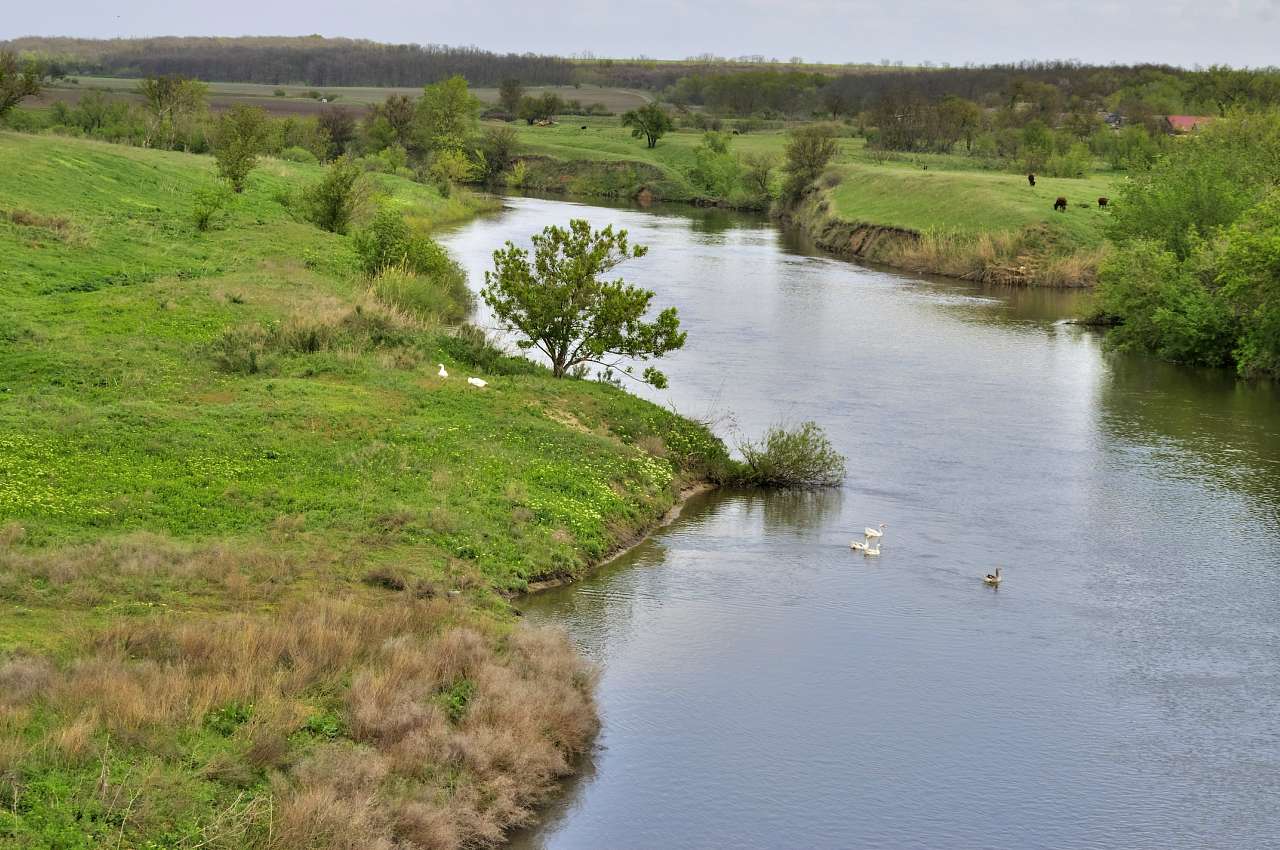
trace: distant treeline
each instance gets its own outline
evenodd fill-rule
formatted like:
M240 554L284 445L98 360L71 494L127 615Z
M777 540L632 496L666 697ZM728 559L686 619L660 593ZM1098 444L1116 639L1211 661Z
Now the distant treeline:
M142 39L101 40L27 37L0 44L23 55L38 57L64 74L136 77L178 75L209 81L328 86L379 86L416 87L460 74L475 86L495 86L509 77L534 85L564 85L574 81L575 65L565 58L528 54L498 54L471 47L405 44L393 45L350 39L262 37L222 38L169 37Z
M935 103L959 97L984 109L1012 108L1019 103L1034 102L1042 113L1089 109L1122 111L1141 120L1164 114L1226 114L1237 107L1254 108L1280 105L1280 69L1234 69L1225 67L1191 70L1165 65L1092 65L1059 61L956 67L829 66L694 60L671 62L603 59L579 60L529 54L498 54L471 47L380 43L312 36L304 37L181 38L177 37L125 40L20 38L6 46L68 74L140 77L178 75L209 81L326 86L420 86L460 74L473 86L496 86L511 78L529 85L591 84L654 91L678 106L699 107L718 115L788 118L851 118L873 110L888 101Z
M1195 71L1162 65L1092 66L1066 62L1047 62L956 68L911 69L893 68L869 69L833 76L780 68L753 70L711 69L689 73L666 88L666 96L677 104L698 105L723 114L774 112L780 115L849 117L874 108L887 100L937 102L947 98L961 98L987 108L1011 107L1019 102L1036 101L1044 111L1057 111L1079 106L1150 114L1191 113L1224 115L1234 107L1269 107L1280 103L1280 70L1213 68Z

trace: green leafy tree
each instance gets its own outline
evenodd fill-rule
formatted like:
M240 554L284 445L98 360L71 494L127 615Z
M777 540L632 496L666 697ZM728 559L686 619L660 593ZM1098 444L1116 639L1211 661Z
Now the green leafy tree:
M414 144L415 104L407 95L388 95L383 103L372 106L364 122L364 130L367 150L376 151L397 145L407 149Z
M759 197L769 197L772 193L772 176L778 164L778 159L775 155L768 153L747 153L742 156L743 169L742 174L742 180L748 192Z
M329 107L322 110L317 117L317 125L325 140L325 159L336 159L346 154L349 145L357 138L357 127L355 117L351 110L341 107Z
M703 141L694 151L695 162L689 174L691 180L697 187L724 199L737 190L740 184L741 164L729 151L729 141L731 137L726 134L715 132L706 132Z
M629 244L626 230L613 231L612 225L594 232L586 220L574 219L567 228L549 226L533 238L533 255L510 242L494 253L494 270L486 273L482 296L504 327L520 336L517 345L525 349L536 348L549 358L554 376L563 377L576 367L592 364L612 370L628 360L646 361L683 347L685 340L675 308L666 308L652 322L644 319L655 294L622 281L600 279L626 260L645 256L646 247ZM656 387L666 387L666 376L647 366L641 380Z
M301 198L302 213L307 220L324 230L345 235L356 211L366 198L362 167L343 155L329 166L324 177L317 183L303 190Z
M0 50L0 118L25 98L39 94L44 74L39 65L33 62L21 63L13 52Z
M460 76L456 75L446 80L426 86L422 98L418 101L416 118L418 136L424 148L431 151L462 150L475 128L479 102L469 91L466 80Z
M1107 235L1120 244L1138 238L1152 238L1181 258L1189 256L1197 239L1209 238L1220 228L1235 222L1244 211L1260 201L1268 187L1280 183L1280 114L1242 114L1219 121L1172 146L1167 155L1156 160L1150 170L1133 175L1118 191Z
M540 96L525 96L520 99L516 114L518 118L531 125L540 120L550 121L565 108L563 102L554 92L547 92Z
M489 180L495 179L509 168L514 160L518 142L518 136L512 128L505 126L488 128L481 138L478 152L484 179Z
M673 129L674 125L669 115L657 103L650 103L638 109L626 112L622 117L622 126L630 127L634 138L646 138L647 148L654 148L661 137Z
M1234 354L1242 374L1267 374L1280 377L1280 191L1274 189L1265 200L1242 216L1226 233L1217 257L1218 279L1223 295L1232 305L1232 314L1239 319L1239 332Z
M196 115L204 108L207 86L199 81L175 75L145 77L138 86L148 120L144 145L149 147L158 143L169 149L176 148L178 135L185 132Z
M793 130L786 146L783 170L786 175L784 191L788 198L797 199L809 185L820 176L822 172L839 151L834 129L826 125L810 125Z
M502 80L499 90L499 102L504 110L514 115L518 112L521 100L524 96L524 88L519 79L511 78Z
M238 104L220 117L215 127L213 138L214 155L220 176L227 181L236 193L242 192L248 175L257 164L257 160L267 141L270 131L269 117L262 108Z

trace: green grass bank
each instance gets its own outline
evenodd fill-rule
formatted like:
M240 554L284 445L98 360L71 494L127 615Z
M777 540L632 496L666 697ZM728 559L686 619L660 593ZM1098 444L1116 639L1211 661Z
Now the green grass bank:
M664 516L685 484L718 476L728 461L724 446L703 427L602 383L552 379L544 369L499 353L474 334L383 303L357 270L349 239L319 230L292 214L292 193L321 176L321 168L265 160L216 226L202 233L191 223L192 193L215 182L211 159L68 139L0 133L0 723L0 848L452 848L496 843L552 791L597 728L591 674L561 635L519 626L505 598L536 581L580 574ZM381 175L378 188L422 228L484 212L487 203L460 191L447 199L417 183ZM464 383L469 374L489 381L482 391Z

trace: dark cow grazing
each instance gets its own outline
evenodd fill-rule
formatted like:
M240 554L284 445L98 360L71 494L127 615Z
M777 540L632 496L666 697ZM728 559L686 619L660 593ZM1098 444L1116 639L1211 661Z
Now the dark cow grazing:
M1068 203L1066 198L1062 196L1058 196L1054 203L1054 209L1057 211L1066 211Z
M741 131L737 129L733 129L735 130L732 130L732 135L736 136L741 134Z
M1107 207L1109 203L1109 198L1105 197L1099 197L1097 200L1098 206L1101 208Z
M1027 175L1028 182L1031 187L1034 187L1036 184L1036 178L1033 172Z
M585 125L581 125L580 129L583 130L587 130L589 126Z

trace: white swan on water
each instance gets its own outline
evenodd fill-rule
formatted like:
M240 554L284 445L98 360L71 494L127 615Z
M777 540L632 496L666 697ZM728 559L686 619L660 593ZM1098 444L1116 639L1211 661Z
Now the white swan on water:
M850 548L856 551L860 551L867 555L880 555L880 540L883 536L883 530L887 524L882 523L876 528L868 527L864 529L864 541L859 541L855 540L850 543Z

